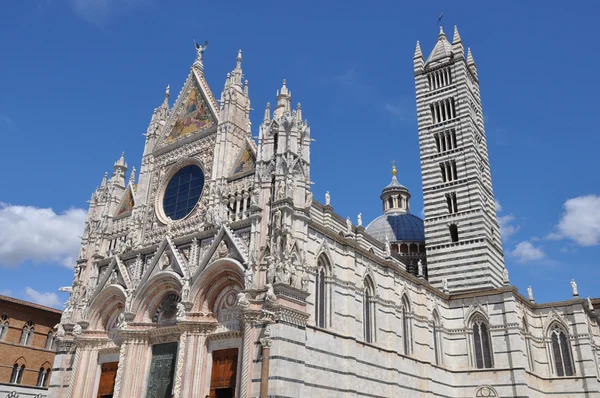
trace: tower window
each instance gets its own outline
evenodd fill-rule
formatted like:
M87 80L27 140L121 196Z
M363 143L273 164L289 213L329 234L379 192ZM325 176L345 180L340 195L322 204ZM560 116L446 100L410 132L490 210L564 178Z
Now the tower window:
M453 242L458 242L459 238L457 225L456 224L452 224L449 226L449 230L452 243Z
M453 214L458 212L457 205L456 193L454 192L446 194L446 198L448 209L449 214Z
M363 306L364 337L365 341L372 344L375 340L375 318L374 303L373 299L374 295L374 286L370 278L366 277L364 281Z
M452 78L451 71L448 67L444 69L438 70L432 72L427 75L429 90L435 90L452 84Z

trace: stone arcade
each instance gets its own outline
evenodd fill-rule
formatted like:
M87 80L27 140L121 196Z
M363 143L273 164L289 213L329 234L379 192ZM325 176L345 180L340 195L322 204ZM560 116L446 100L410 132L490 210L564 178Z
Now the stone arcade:
M382 191L383 214L365 228L335 214L329 192L323 205L311 196L310 161L311 131L299 105L292 109L290 92L284 80L272 109L267 103L257 142L252 139L248 82L243 79L240 50L235 68L227 75L219 103L215 99L204 78L202 46L173 108L169 107L169 90L153 115L147 131L139 176L133 170L126 182L127 164L121 155L109 180L106 174L99 188L92 194L71 295L56 331L58 349L50 384L51 397L132 397L394 397L409 396L468 397L544 397L554 393L567 397L600 396L597 344L600 340L598 321L589 301L579 298L575 284L572 300L543 304L524 297L508 283L495 209L476 65L455 28L451 44L441 29L432 54L425 60L417 43L414 64L425 211L425 222L410 213L410 192L397 181L394 170L391 183Z

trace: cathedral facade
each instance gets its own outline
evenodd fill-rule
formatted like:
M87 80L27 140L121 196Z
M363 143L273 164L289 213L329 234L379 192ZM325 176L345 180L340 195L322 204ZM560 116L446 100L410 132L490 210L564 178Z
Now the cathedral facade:
M382 215L365 227L336 215L327 193L323 204L312 197L310 174L311 131L299 104L294 108L286 81L277 92L275 106L267 104L256 142L251 136L249 87L243 76L241 51L217 102L206 82L203 67L204 47L197 45L197 58L172 108L167 89L163 103L155 110L146 134L140 172L129 171L123 155L114 165L114 171L92 195L70 297L57 330L57 352L50 383L51 398L113 397L126 398L208 397L213 398L290 397L545 397L551 395L570 397L600 396L598 353L600 330L591 302L580 298L573 280L571 301L536 304L530 288L525 298L508 281L495 209L476 65L455 28L451 44L442 30L430 55L426 60L418 43L414 56L418 124L425 209L425 220L410 213L410 191L398 182L393 168L391 183L382 190Z

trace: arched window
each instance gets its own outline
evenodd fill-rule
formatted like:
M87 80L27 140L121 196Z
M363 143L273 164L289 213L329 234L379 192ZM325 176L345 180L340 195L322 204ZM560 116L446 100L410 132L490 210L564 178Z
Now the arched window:
M318 260L315 288L315 322L318 327L325 328L327 325L327 296L325 279L329 268L329 261L325 255L321 255Z
M12 369L12 371L10 381L11 384L16 384L17 382L18 377L20 369L19 365L15 363Z
M363 304L364 333L364 340L369 343L373 343L375 340L375 321L374 300L373 300L375 291L373 282L372 282L371 278L367 276L364 281Z
M403 337L402 335L403 343L403 351L405 355L411 355L411 338L412 340L411 332L410 317L409 319L410 313L410 303L408 299L405 294L402 299L402 325Z
M433 316L433 326L432 330L433 334L433 339L434 357L436 365L443 365L443 359L441 346L441 342L440 321L438 313L434 309Z
M52 347L54 342L54 336L52 331L49 331L47 337L45 348L49 350L53 348Z
M43 386L46 387L48 387L48 385L50 378L51 369L49 366L46 370Z
M38 374L37 381L36 385L39 387L43 386L45 374L45 370L42 366L39 370Z
M9 326L9 322L7 321L0 325L0 341L4 341L8 332Z
M32 321L28 321L23 328L21 336L21 341L20 339L21 344L26 345L26 346L30 345L33 339L34 331L33 323Z
M453 242L458 242L459 238L457 225L456 224L452 224L449 226L449 230L452 243Z
M16 384L20 384L22 383L22 379L25 369L25 365L22 365L20 368L20 370L17 379Z
M574 376L574 370L571 351L567 336L564 330L556 323L550 330L550 334L552 349L552 354L555 366L555 372L557 376Z
M534 364L533 359L531 353L531 337L529 333L529 330L527 322L526 317L523 317L523 332L525 340L526 350L526 354L528 361L530 371L534 371Z
M473 331L473 342L475 357L475 366L480 369L485 368L492 368L492 351L490 341L490 337L487 323L482 316L475 316L472 329Z

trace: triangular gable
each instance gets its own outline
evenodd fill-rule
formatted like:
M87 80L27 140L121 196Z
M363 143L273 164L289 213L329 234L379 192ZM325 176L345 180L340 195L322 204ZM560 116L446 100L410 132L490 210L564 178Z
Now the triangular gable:
M226 256L231 258L231 249L234 248L233 258L240 261L242 264L246 264L248 260L248 256L245 249L242 245L239 239L231 229L226 226L222 226L209 247L204 254L202 260L200 261L195 273L194 280L213 259L218 256L218 250L221 242L225 241L228 249L228 253Z
M255 151L253 147L248 141L247 138L246 144L242 149L239 154L234 164L234 166L230 174L230 178L236 178L246 176L254 172L255 169L256 155Z
M117 278L116 284L121 285L125 289L131 288L132 284L131 279L124 265L118 257L119 256L114 256L111 260L109 264L99 280L97 285L91 296L89 302L92 302L99 293L107 286L113 284L112 278L114 273L116 272Z
M203 77L192 70L169 116L164 131L165 131L160 147L171 144L195 133L202 132L216 126L219 121L219 111L215 100Z
M131 214L133 208L135 204L135 195L134 190L131 183L127 187L124 194L120 204L116 215L114 216L117 218L125 217Z
M163 240L159 246L148 267L146 268L138 286L143 286L147 280L159 272L168 269L178 274L183 277L187 277L189 273L185 264L179 252L171 240L167 235ZM163 255L167 251L171 254L169 266L164 269L160 269L159 264L163 259Z

